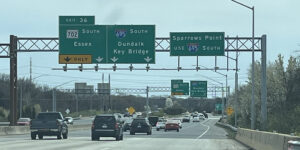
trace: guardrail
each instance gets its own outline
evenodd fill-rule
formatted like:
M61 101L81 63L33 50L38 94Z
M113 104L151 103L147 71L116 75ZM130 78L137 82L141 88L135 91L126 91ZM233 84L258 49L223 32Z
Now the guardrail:
M221 122L217 122L216 124L231 130L231 131L236 132L237 132L237 128L228 124L223 123Z

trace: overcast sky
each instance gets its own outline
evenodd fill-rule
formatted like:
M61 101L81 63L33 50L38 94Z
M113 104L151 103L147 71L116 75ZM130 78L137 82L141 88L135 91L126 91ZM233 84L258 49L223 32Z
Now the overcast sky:
M15 35L19 37L58 37L58 16L67 15L90 15L95 16L95 24L156 24L156 37L168 37L170 32L225 32L225 36L234 37L238 36L251 37L252 31L252 15L251 11L229 0L119 0L47 0L1 0L0 19L1 17L0 30L0 43L9 43L9 35ZM170 79L182 79L186 82L193 80L207 80L209 85L220 85L215 81L225 83L224 77L211 71L148 71L150 72L142 71L101 71L97 72L93 71L69 71L65 72L61 71L54 71L50 69L64 66L58 64L58 53L54 52L48 53L45 52L41 53L18 53L18 77L24 77L29 78L29 63L30 57L32 57L34 82L52 87L56 86L67 81L76 80L76 82L86 82L92 85L102 81L102 73L105 73L105 80L110 72L113 88L143 88L147 86L158 87L170 87ZM267 35L267 54L268 62L274 62L280 52L285 58L285 64L290 55L297 56L296 50L300 50L300 12L299 8L300 4L300 0L239 0L250 6L255 6L255 36ZM177 57L169 57L169 53L160 53L156 55L156 64L149 67L162 68L177 68ZM240 53L239 65L240 69L239 74L240 79L239 83L244 85L247 78L247 74L251 61L251 53ZM199 57L199 64L206 67L214 67L214 57ZM182 67L195 67L196 61L196 57L186 57L181 59ZM0 59L0 73L4 73L9 74L9 59ZM228 75L229 83L232 91L234 87L234 71L219 71ZM226 67L226 62L224 57L218 57L218 67ZM62 88L74 88L74 87L74 81L61 87ZM260 60L260 53L255 54L256 60ZM234 67L234 62L230 61L230 68ZM143 67L147 65L132 65L135 67ZM127 67L130 65L118 65L118 67ZM92 67L95 65L84 65L84 67ZM79 65L69 65L69 67L76 67ZM110 67L113 65L102 65L105 67ZM166 95L170 93L160 93Z

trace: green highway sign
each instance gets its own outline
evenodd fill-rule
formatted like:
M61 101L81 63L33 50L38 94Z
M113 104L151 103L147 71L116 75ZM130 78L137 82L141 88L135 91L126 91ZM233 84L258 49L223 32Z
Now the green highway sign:
M59 59L59 63L68 64L77 64L81 62L90 63L102 63L106 58L106 26L102 25L89 25L91 26L86 25L82 26L83 25L67 25L65 26L60 26L59 29L59 55L62 55L63 57ZM92 59L88 61L79 61L83 59ZM78 55L78 57L75 56Z
M171 80L171 95L189 95L189 83L184 83L183 80Z
M215 104L215 110L217 111L221 111L222 109L222 104Z
M207 95L207 81L190 81L190 96L193 97L205 97L206 99Z
M151 64L155 63L155 25L93 25L94 21L94 18L90 16L60 16L59 18L60 22L59 29L59 64L83 64L96 63L101 64L105 63L124 64ZM80 24L82 17L85 21L85 17L87 19L85 23ZM74 20L68 22L67 19Z
M224 42L225 44L224 36L225 32L171 32L170 35L170 55L173 56L224 56Z
M135 63L133 64L142 63L155 63L155 25L108 25L107 28L107 52L108 63L121 63L130 64Z
M95 16L59 16L59 25L94 25L95 23Z

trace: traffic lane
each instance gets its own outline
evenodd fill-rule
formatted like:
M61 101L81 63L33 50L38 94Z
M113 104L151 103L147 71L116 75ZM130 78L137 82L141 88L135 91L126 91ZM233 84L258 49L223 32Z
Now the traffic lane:
M116 141L112 138L105 138L105 140L97 141L92 141L87 137L73 137L66 140L56 140L52 139L44 140L27 140L6 142L5 144L1 144L1 150L20 149L26 150L28 149L33 150L37 149L50 150L55 149L74 150L84 150L88 149L91 150L95 149L110 150L128 150L137 149L150 150L157 149L172 150L176 149L201 150L229 150L227 149L234 150L245 150L247 149L240 144L233 140L229 139L198 139L166 138L140 138L136 137L132 138L124 138L124 141Z
M227 133L225 129L217 126L215 125L216 123L219 119L217 118L213 119L210 119L203 123L202 122L202 126L206 127L207 128L208 128L207 132L202 136L197 138L206 139L227 139L228 137L227 138Z
M176 130L172 131L164 132L164 130L156 131L155 127L152 128L152 135L146 135L146 133L137 133L134 135L130 135L129 132L130 131L124 132L124 138L132 138L136 137L143 138L191 138L195 138L205 131L205 128L198 122L192 122L188 123L183 123L183 126L178 133ZM0 136L0 142L14 141L17 140L30 140L30 134L24 134L20 135L14 135ZM80 130L75 130L69 131L69 135L68 133L69 138L76 137L85 137L90 138L91 136L91 130L89 129L84 129ZM56 139L56 137L54 136L45 136L44 140L45 139Z
M94 118L90 117L84 117L77 120L72 121L75 122L72 124L77 125L86 125L90 124L91 125Z
M153 130L153 135L147 135L143 134L131 135L125 132L124 141L117 141L113 138L107 137L108 138L103 138L99 141L91 141L90 130L86 130L70 131L69 135L69 139L65 140L58 140L54 137L47 137L43 140L31 140L30 135L14 136L9 137L15 140L12 140L4 142L0 139L1 149L28 149L32 150L37 149L63 149L67 150L80 149L96 149L113 150L115 149L132 150L132 148L136 148L148 150L159 149L173 150L176 149L187 149L191 150L198 149L209 149L224 150L222 149L242 150L247 149L240 144L233 140L229 139L217 139L205 138L205 134L210 134L210 130L216 130L212 127L208 130L202 125L213 126L215 121L210 119L200 123L187 123L183 124L182 132L164 132ZM201 126L204 130L204 132L199 132L197 136L197 134L192 134L189 132L196 132ZM203 138L197 138L204 133ZM186 135L186 137L181 136L181 134Z

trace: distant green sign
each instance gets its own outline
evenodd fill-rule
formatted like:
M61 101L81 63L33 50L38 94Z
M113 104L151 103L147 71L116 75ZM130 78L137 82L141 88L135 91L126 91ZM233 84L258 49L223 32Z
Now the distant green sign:
M206 99L207 95L207 81L190 81L190 96L193 97L205 97Z
M171 80L171 95L189 95L189 83L184 83L183 80Z
M107 41L108 47L107 51L108 63L125 63L129 64L134 63L134 64L141 63L155 63L155 25L111 25L107 27Z
M222 109L222 104L215 104L215 110L217 111L221 111Z
M95 23L95 16L59 16L59 25L94 25Z
M106 26L102 25L93 25L89 26L75 25L70 25L66 26L60 26L59 29L59 55L64 57L59 59L59 63L66 64L72 63L75 64L81 64L79 63L83 61L75 61L73 60L92 59L87 62L90 63L100 63L106 59Z
M170 33L170 55L173 56L224 56L224 32L172 32L174 33Z

